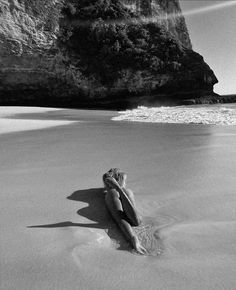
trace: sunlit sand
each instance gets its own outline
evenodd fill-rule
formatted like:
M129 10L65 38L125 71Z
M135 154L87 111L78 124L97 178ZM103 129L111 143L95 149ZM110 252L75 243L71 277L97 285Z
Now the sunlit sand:
M236 127L186 124L160 124L137 122L115 122L110 119L118 114L111 112L72 110L60 110L53 112L54 120L65 122L65 116L84 121L60 126L0 135L1 229L1 289L78 289L82 290L113 289L193 290L206 289L236 289L236 210L235 180L236 162ZM161 247L161 252L150 256L141 256L134 253L110 217L106 209L102 189L102 174L113 166L122 168L128 175L128 185L134 192L138 210L143 217L147 227L155 229L154 235L158 238L152 247ZM38 121L43 123L51 119L52 111L26 109L36 114L29 114L30 122L38 117L38 113L43 113ZM19 109L10 112L5 110L4 117L21 113ZM140 238L145 239L144 233L148 230L144 225Z
M66 125L72 123L71 121L53 120L36 120L26 119L26 120L18 118L18 117L14 115L24 114L41 113L56 111L59 109L50 108L28 107L7 107L1 106L0 109L0 134L13 132L33 130L40 129L57 126L64 125Z

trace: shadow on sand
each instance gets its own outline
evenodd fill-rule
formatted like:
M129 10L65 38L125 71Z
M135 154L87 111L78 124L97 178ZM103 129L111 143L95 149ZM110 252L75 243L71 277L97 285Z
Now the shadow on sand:
M82 227L102 229L105 230L108 235L112 240L116 242L117 246L117 249L122 250L127 250L131 248L128 243L117 226L112 219L106 207L105 202L105 196L103 188L89 188L91 189L78 190L71 194L71 195L66 198L73 201L83 202L88 204L86 207L82 208L77 211L78 215L86 218L93 222L89 223L75 223L70 221L66 221L57 223L40 225L29 226L26 228L49 228L72 227Z

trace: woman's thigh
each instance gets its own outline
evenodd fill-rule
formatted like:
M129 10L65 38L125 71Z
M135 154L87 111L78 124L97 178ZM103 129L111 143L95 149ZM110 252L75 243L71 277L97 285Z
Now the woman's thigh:
M130 218L129 222L130 222L132 226L137 226L141 224L142 220L142 219L137 210L135 202L134 195L132 191L133 190L128 189L124 189L124 190L132 205L134 210L135 214L134 216ZM125 213L125 210L124 211Z
M115 189L111 189L110 191L109 189L105 197L105 201L108 209L113 217L117 222L122 218L124 217L124 214L122 204L119 198L119 194Z
M131 189L127 189L125 188L122 190L124 190L126 194L133 206L135 206L135 202L134 195Z
M119 192L118 194L117 190L113 189L109 189L105 197L105 200L108 205L113 208L119 210L123 210L122 205L119 198Z

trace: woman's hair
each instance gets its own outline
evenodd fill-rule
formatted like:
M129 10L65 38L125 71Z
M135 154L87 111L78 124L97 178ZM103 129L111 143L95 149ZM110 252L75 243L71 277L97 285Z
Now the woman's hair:
M103 181L105 185L106 186L107 186L106 179L106 178L111 177L112 177L118 182L120 186L124 186L124 185L127 175L118 168L111 168L110 170L103 175Z

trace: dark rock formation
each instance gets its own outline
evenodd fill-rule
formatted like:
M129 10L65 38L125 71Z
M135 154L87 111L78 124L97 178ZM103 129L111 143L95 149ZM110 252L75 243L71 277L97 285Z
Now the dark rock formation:
M200 55L193 51L187 28L180 7L178 0L67 0L1 0L0 5L0 104L29 105L42 105L72 107L91 107L122 108L135 106L140 104L171 103L179 103L185 100L215 96L213 92L213 87L217 80L213 72Z

